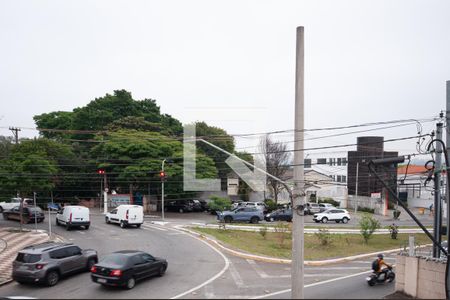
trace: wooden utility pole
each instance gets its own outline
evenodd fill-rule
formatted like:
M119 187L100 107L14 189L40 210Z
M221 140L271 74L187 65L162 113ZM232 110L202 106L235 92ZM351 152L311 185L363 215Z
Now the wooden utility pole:
M18 144L19 137L18 135L18 131L21 131L21 129L16 127L9 127L9 130L11 130L15 138L15 144Z

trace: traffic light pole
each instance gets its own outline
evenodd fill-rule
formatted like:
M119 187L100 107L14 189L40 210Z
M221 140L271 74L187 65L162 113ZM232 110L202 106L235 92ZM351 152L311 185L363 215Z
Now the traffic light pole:
M104 174L104 213L106 216L107 212L107 194L108 190L107 186L107 182L106 171Z
M162 198L161 196L162 202L162 220L164 221L165 216L164 213L164 185L165 177L164 179L165 174L164 171L164 167L166 160L165 158L162 162L162 173L163 175L161 179L162 191Z

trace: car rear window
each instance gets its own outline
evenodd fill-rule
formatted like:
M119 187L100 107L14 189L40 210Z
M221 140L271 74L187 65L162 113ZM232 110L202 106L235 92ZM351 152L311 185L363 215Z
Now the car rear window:
M129 257L127 255L119 254L112 254L110 255L104 256L100 261L100 263L108 265L117 266L122 266L126 265Z
M31 212L37 211L38 212L42 212L41 208L37 207L28 207L28 210Z
M19 252L16 258L16 261L24 263L35 263L41 260L41 255L39 254L33 254L23 253Z

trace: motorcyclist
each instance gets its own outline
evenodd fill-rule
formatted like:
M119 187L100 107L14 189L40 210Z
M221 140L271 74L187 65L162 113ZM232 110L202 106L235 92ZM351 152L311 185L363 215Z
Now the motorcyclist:
M384 255L382 254L378 254L377 257L377 266L376 270L374 270L377 276L377 279L381 279L385 280L387 276L387 273L388 269L392 268L392 266L388 264L384 261ZM383 278L379 277L383 274L384 274L384 276ZM382 267L383 265L387 267L383 268Z

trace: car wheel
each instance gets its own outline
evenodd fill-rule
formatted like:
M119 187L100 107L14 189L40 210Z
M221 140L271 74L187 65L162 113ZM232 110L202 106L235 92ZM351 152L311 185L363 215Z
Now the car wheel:
M136 227L139 228L141 227L141 224L137 224Z
M132 277L130 278L129 278L126 284L126 288L129 289L135 288L134 287L136 283L135 279Z
M184 211L181 207L179 210L179 213L184 213Z
M7 214L3 214L3 218L6 220L9 220L9 218Z
M88 230L90 226L91 225L88 225L84 226L86 230Z
M69 231L71 230L71 226L68 224L66 224L66 230Z
M3 209L0 205L0 213L3 213Z
M126 226L124 222L122 220L120 223L120 227L123 228L127 227Z
M56 219L56 226L60 226L60 224L58 219Z
M257 217L252 217L250 221L252 224L258 224L259 220L259 218Z
M232 221L232 217L231 216L227 216L224 218L224 222L227 223L231 223Z
M323 217L321 221L323 222L321 223L327 223L328 222L328 218L324 217Z
M88 258L86 269L87 267L87 271L90 271L93 265L94 266L96 264L96 260L92 258L90 258L89 260Z
M26 284L26 282L18 280L16 280L16 282L23 285L24 284Z
M49 286L53 286L57 284L59 280L59 273L56 271L49 271L51 272L47 273L45 280L47 285Z
M274 222L274 218L272 217L268 220L270 220L270 222Z
M110 221L108 217L105 217L105 222L108 224L110 224Z
M342 220L342 221L344 224L348 223L349 219L346 217L345 216Z
M160 277L164 275L166 270L166 266L161 266L158 273L158 277L159 275Z

